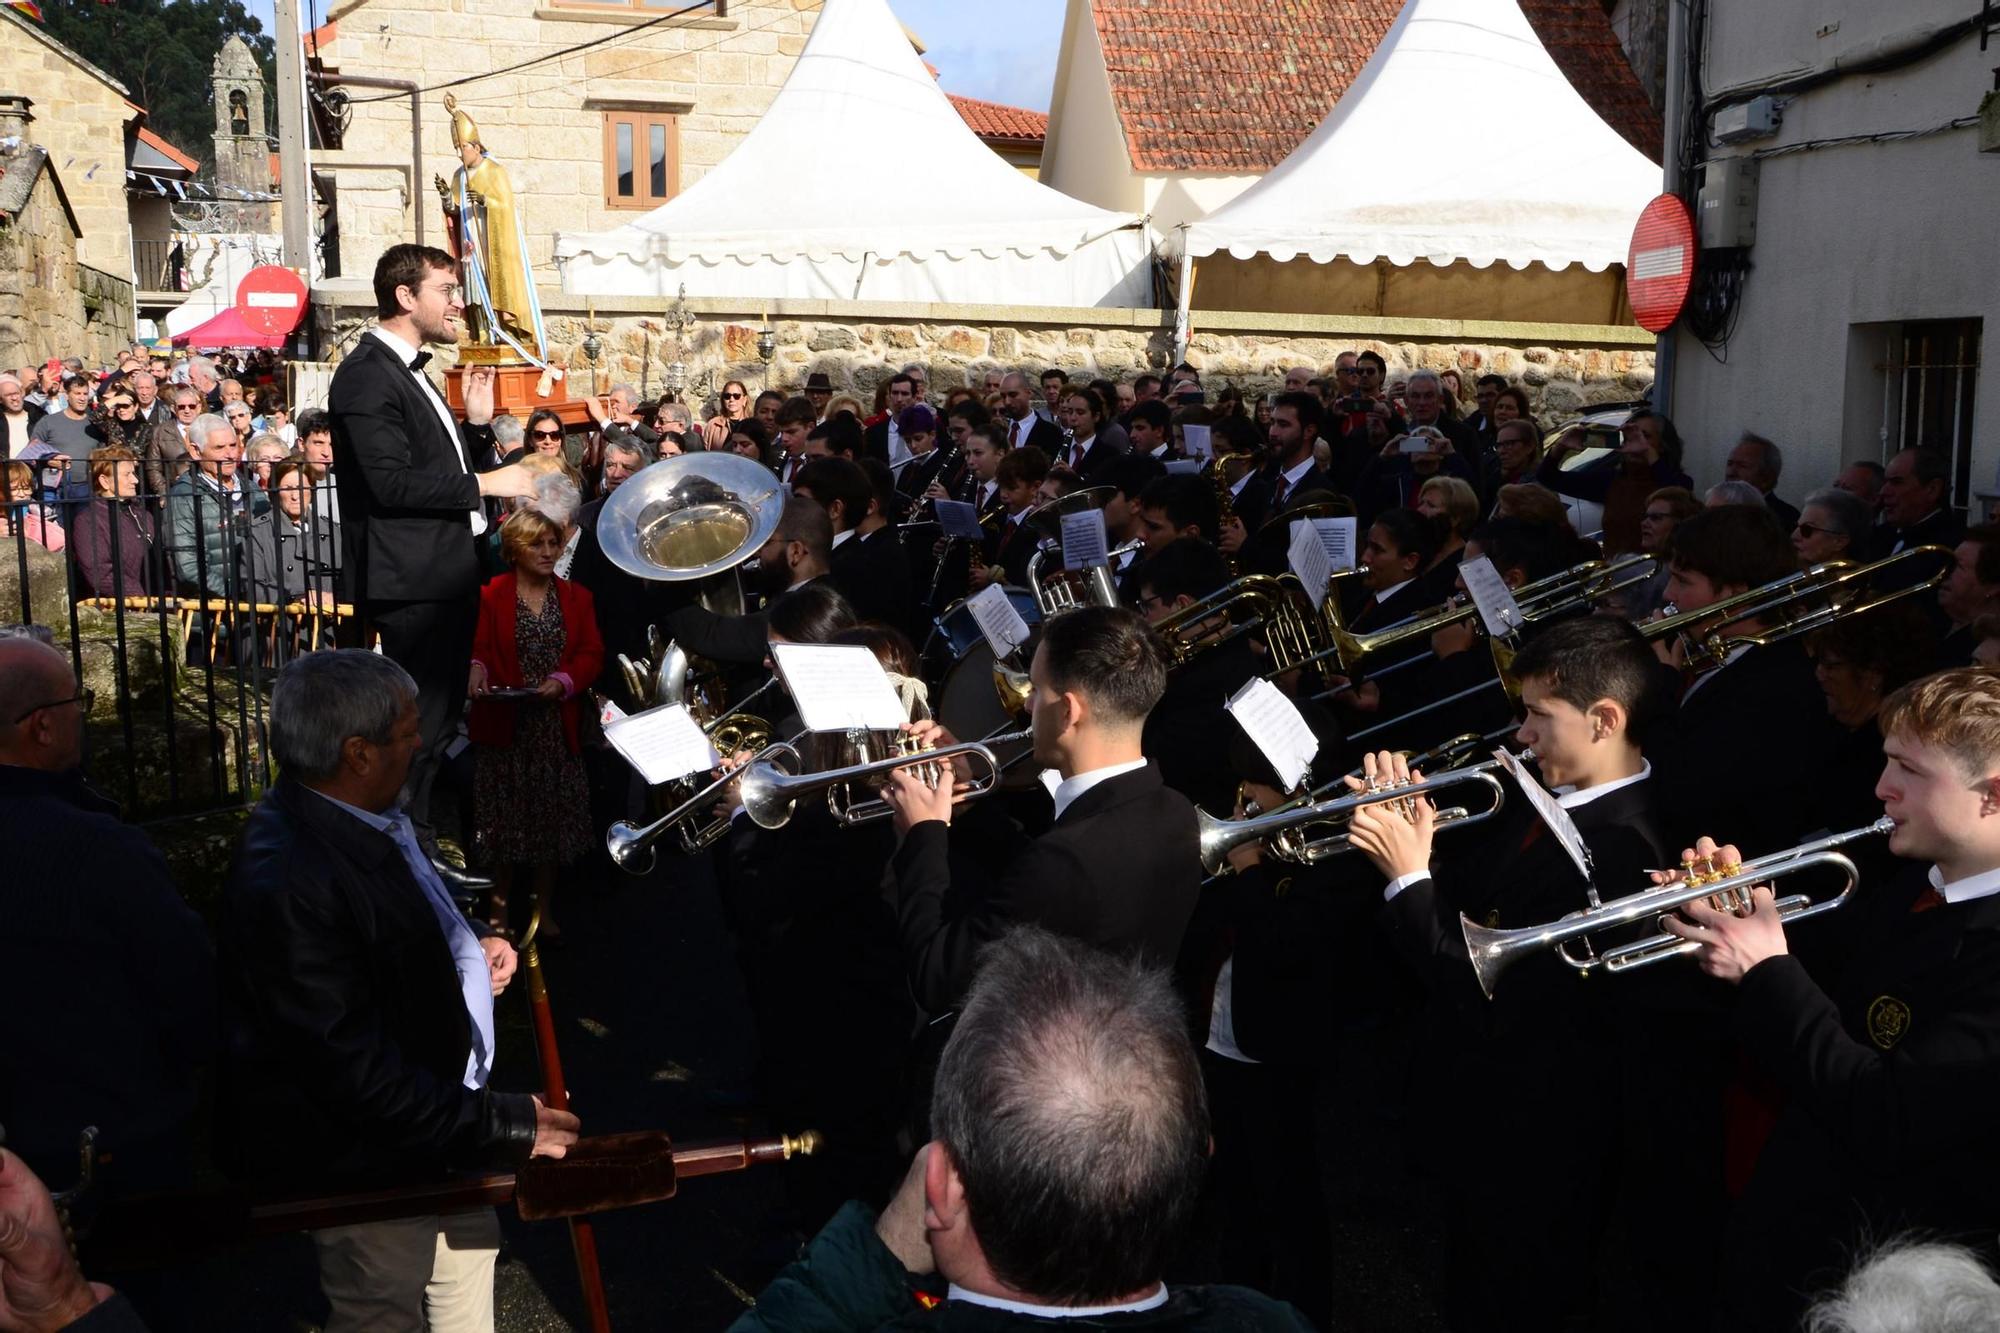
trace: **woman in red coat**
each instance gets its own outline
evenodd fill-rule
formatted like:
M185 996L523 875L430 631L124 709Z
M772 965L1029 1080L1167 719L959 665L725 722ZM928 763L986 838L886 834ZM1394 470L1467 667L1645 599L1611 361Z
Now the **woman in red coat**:
M508 929L508 895L517 866L528 865L542 913L541 939L553 944L561 937L551 910L557 868L582 856L591 837L589 795L579 739L587 686L598 677L604 652L589 591L553 573L568 536L563 525L534 508L523 508L501 526L501 553L513 568L484 585L469 680L470 738L475 748L474 806L477 847L495 882L489 917L496 930Z

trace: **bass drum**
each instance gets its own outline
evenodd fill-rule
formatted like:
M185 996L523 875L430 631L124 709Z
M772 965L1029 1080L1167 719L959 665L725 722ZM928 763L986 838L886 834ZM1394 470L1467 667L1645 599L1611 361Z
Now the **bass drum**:
M996 731L1013 731L1026 724L1011 718L1004 710L993 681L994 658L990 647L981 637L946 673L931 714L960 741L976 741ZM1027 752L1032 749L1032 740L1023 740L989 747L1003 766L1000 787L1009 790L1025 790L1037 786L1039 769Z
M986 648L986 641L970 606L970 597L954 602L935 617L935 638L941 639L950 659L961 664L974 646ZM1027 624L1032 628L1041 622L1041 612L1032 591L1009 585L1003 588L1006 597ZM985 658L991 666L990 649ZM960 739L977 739L962 735Z

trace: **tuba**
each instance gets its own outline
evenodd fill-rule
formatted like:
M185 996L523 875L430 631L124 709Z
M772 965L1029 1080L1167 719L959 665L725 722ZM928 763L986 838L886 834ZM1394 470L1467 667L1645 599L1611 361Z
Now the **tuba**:
M782 515L785 495L775 475L758 462L730 453L699 452L666 459L642 469L610 494L598 519L598 542L608 560L632 576L645 580L695 583L701 603L718 614L741 614L746 606L737 572L774 534Z

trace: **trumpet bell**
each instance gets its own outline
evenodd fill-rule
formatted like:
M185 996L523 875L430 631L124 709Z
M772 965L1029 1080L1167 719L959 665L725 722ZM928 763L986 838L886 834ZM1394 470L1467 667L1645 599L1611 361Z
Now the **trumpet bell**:
M694 581L728 571L752 556L774 533L783 511L782 491L774 474L757 462L734 454L704 452L673 457L648 466L619 486L605 503L598 527L600 546L612 563L637 578L664 581Z

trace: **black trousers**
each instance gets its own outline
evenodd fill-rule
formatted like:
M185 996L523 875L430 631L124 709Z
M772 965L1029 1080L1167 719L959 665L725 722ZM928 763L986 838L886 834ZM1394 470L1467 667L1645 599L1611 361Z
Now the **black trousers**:
M434 850L435 832L430 815L431 794L447 750L457 733L463 711L479 603L477 589L469 589L461 598L433 601L371 602L366 606L367 619L379 635L383 654L403 667L415 680L422 742L411 769L405 792L405 807L426 850Z

